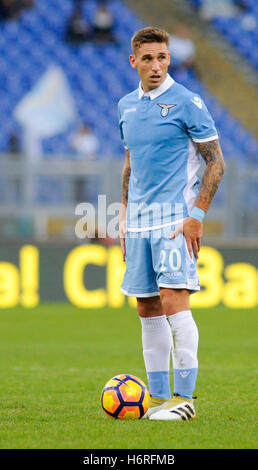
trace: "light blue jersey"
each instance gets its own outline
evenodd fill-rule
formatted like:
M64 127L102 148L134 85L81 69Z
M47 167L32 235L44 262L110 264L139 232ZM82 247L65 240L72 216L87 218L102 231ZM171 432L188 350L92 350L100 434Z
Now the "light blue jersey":
M118 106L121 135L125 148L129 149L131 170L128 199L127 214L127 226L129 231L140 231L170 225L188 216L193 206L200 187L200 182L197 175L200 165L201 156L198 151L196 143L212 141L218 138L217 132L213 120L200 96L193 93L167 75L161 86L147 93L143 92L141 85L134 91L121 99Z

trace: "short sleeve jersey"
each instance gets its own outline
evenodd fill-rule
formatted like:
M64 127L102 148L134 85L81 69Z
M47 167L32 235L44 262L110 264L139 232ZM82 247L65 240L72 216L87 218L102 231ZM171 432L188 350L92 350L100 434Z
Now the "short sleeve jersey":
M193 206L200 187L200 182L197 175L199 170L201 157L198 151L196 143L212 141L218 138L214 122L201 97L173 80L168 74L161 86L145 94L142 89L140 84L138 89L127 95L120 100L118 106L120 132L125 148L129 150L131 171L129 186L127 214L127 229L133 231L147 230L172 224L188 216Z

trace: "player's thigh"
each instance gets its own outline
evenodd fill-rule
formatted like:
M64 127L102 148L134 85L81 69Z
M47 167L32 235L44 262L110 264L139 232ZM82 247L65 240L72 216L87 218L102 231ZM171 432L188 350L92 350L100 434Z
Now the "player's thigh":
M152 256L150 244L150 237L149 232L137 233L129 232L126 237L125 241L126 255L125 259L126 265L126 269L122 285L122 290L126 295L143 298L159 296L159 290L156 283L156 274L153 268L152 261Z

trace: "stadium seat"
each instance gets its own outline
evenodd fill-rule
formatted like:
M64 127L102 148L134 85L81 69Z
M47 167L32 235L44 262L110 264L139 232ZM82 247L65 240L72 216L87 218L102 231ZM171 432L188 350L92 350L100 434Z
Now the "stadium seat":
M255 0L244 0L245 10L232 17L226 17L218 16L213 18L212 21L213 26L236 48L237 52L247 59L252 66L257 69L258 68L257 57L253 58L252 51L257 48L253 47L257 44L258 24L258 2ZM188 0L193 6L198 7L202 5L202 0Z

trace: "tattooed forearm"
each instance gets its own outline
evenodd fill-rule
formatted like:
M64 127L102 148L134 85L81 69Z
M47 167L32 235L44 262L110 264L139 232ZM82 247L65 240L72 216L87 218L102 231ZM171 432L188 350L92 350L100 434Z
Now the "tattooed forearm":
M128 199L129 182L131 170L130 168L125 168L127 169L124 169L122 177L122 198L121 198L123 203L127 203Z
M211 202L215 195L218 188L224 172L225 165L224 160L218 139L210 142L198 143L197 145L200 152L202 156L206 163L206 168L202 180L200 191L195 203L195 205L207 211L209 207Z
M122 185L121 198L121 202L127 206L128 198L129 183L131 171L129 156L129 153L127 150L126 161L123 169L122 176Z

